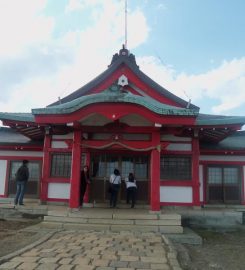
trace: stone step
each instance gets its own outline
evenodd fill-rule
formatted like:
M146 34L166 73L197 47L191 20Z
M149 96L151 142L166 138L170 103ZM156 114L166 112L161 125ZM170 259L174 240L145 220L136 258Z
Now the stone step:
M94 202L92 203L85 203L83 204L83 208L108 208L108 203L98 203ZM149 210L150 208L151 207L147 204L143 204L137 203L134 208L135 209L145 209ZM129 209L130 205L125 203L119 203L117 206L121 209Z
M45 228L72 230L109 230L117 232L120 231L130 231L151 232L159 232L167 234L182 234L183 232L183 227L179 225L168 225L164 226L150 225L133 225L111 224L101 224L81 223L73 222L69 223L65 222L51 221L45 221L39 226L43 226Z
M63 229L105 230L118 231L135 231L156 232L176 234L183 233L183 229L181 225L181 216L178 214L162 214L142 213L135 211L134 213L120 212L120 209L116 212L105 209L102 211L86 211L85 212L83 208L81 211L58 211L54 210L52 211L48 211L48 215L44 217L44 225L49 226L54 228Z
M114 225L112 224L129 225L140 225L145 226L143 225L156 226L169 226L173 225L176 226L181 225L181 220L179 219L162 219L158 220L152 219L154 220L144 219L137 219L137 216L133 219L118 219L120 218L115 219L111 218L112 219L106 218L95 218L75 217L54 216L44 216L44 221L58 222L71 223L80 223L85 224L83 223L96 224L109 224Z

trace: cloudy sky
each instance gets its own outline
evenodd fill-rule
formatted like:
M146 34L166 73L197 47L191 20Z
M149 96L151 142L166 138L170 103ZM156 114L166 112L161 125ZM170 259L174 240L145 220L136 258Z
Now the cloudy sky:
M124 0L0 0L0 32L1 36L0 49L0 112L30 112L32 108L43 107L67 95L91 80L105 70L110 62L113 54L118 52L125 40L124 31ZM186 100L191 99L192 103L200 107L202 113L207 113L229 115L245 115L245 18L244 14L245 6L245 0L128 0L128 48L136 57L137 62L143 72L173 93Z

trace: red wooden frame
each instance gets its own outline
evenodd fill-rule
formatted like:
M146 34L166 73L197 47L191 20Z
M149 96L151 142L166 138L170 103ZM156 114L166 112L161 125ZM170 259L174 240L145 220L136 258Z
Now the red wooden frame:
M203 204L207 204L207 199L206 201L207 195L207 169L208 165L230 165L239 166L241 169L241 205L245 205L245 186L244 181L245 183L245 177L244 172L245 162L229 161L224 162L220 161L202 161L199 163L203 165Z

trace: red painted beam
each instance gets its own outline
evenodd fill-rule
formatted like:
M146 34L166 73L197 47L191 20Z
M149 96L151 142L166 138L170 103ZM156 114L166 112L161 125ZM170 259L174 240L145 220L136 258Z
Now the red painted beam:
M160 115L153 112L142 106L131 104L100 103L96 104L93 104L82 108L72 113L68 114L54 114L36 115L35 119L37 123L49 123L62 124L69 123L77 121L84 119L89 115L96 113L101 115L107 118L112 121L112 122L121 118L127 115L133 114L137 114L142 116L153 123L159 123L165 125L194 125L195 121L195 117L191 116L165 115Z

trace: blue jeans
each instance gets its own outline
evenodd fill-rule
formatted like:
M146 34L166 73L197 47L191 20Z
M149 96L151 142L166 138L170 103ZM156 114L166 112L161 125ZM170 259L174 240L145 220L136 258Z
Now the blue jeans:
M19 202L19 204L23 204L23 200L25 192L26 187L26 183L28 182L24 181L18 181L17 182L16 181L17 187L15 199L15 204L16 206Z

